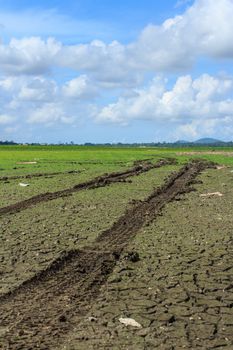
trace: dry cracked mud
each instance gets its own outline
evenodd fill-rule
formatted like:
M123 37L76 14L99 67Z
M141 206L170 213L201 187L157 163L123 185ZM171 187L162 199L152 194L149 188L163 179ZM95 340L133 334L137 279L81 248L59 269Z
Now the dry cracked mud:
M129 253L122 255L106 284L102 286L101 292L86 316L77 317L75 329L70 333L66 342L59 349L75 350L90 349L123 349L133 350L156 349L167 350L196 349L201 350L212 349L233 350L233 243L232 234L233 220L232 216L233 198L233 175L228 168L219 170L207 170L197 178L203 182L195 185L196 191L185 195L170 203L163 209L163 214L148 226L142 228L130 244L130 251L138 254L139 260L133 262L128 259ZM131 317L142 325L142 329L126 327L119 322L119 317ZM220 197L202 198L199 194L220 190L224 195Z
M169 272L160 271L161 260L158 260L157 271L154 266L147 265L148 272L153 269L156 289L143 281L143 275L135 289L133 284L127 285L122 289L123 293L118 299L113 300L119 290L116 286L121 282L118 278L111 280L112 272L124 261L127 265L140 263L145 258L132 251L132 242L140 231L162 216L162 210L169 202L180 199L180 195L190 192L195 179L202 171L214 165L204 161L193 161L186 165L178 172L170 176L165 184L151 194L146 200L137 202L125 212L111 228L105 231L89 246L80 250L74 250L63 254L47 268L14 290L2 296L0 300L0 312L2 343L3 349L57 349L61 346L65 349L103 349L131 349L132 339L128 340L129 334L123 332L123 340L119 333L121 329L113 321L89 325L86 334L84 318L94 305L102 309L110 307L110 315L114 310L114 302L118 303L115 307L123 313L133 314L129 308L121 309L121 305L126 305L122 297L135 292L135 296L131 300L137 300L133 316L137 316L137 310L143 309L141 316L145 316L142 329L133 334L135 340L132 348L143 349L152 349L156 347L163 349L176 349L186 347L192 348L192 332L199 331L196 323L194 329L179 321L180 333L172 328L179 320L174 309L172 313L168 309L172 304L166 293L170 292L180 308L180 313L184 312L184 317L189 317L189 312L195 315L195 307L205 315L205 297L202 303L195 304L196 300L188 290L189 283L195 286L194 292L200 293L198 273L186 273L189 280L181 282L183 273L187 270L187 266L193 266L196 260L189 257L183 256L181 271L174 271L174 278L168 281ZM232 303L222 302L220 295L212 304L211 309L225 307L227 316L232 308ZM219 330L215 327L209 336L216 340L218 348L223 345L218 343ZM134 276L134 269L126 266L120 272L129 277ZM140 294L145 288L150 291L148 300L148 293L140 299ZM233 285L227 282L224 288L227 293ZM154 327L160 320L162 323L155 333ZM168 256L163 262L169 262L172 256ZM102 306L95 301L102 299ZM153 253L149 251L148 257L153 257ZM157 251L162 253L162 244ZM187 302L191 311L187 311L186 304ZM168 243L164 248L173 247ZM227 345L227 335L223 346ZM108 296L110 302L105 302ZM184 302L184 311L181 310ZM230 265L226 271L230 271ZM149 329L153 329L152 335Z

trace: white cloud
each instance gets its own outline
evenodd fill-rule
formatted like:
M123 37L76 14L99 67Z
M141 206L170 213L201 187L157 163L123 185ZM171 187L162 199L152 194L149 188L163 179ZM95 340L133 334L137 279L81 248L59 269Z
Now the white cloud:
M49 101L53 100L58 89L57 85L54 81L39 77L34 78L29 80L27 78L25 82L21 84L20 90L18 95L18 99L20 100L33 102L34 101Z
M233 0L197 0L182 15L170 18L160 25L148 25L141 33L136 41L128 45L124 45L116 41L108 44L96 39L88 44L65 45L51 38L44 40L38 37L18 39L12 39L8 45L0 44L0 70L6 74L33 74L37 75L45 72L54 67L70 68L83 73L88 74L96 80L108 84L114 84L118 87L128 83L136 85L140 79L140 73L153 72L185 71L200 57L207 57L221 59L233 59Z
M50 126L57 124L74 124L83 118L89 120L93 118L100 123L109 122L113 124L126 125L135 120L147 120L174 125L174 133L196 137L203 130L210 134L219 129L226 135L232 130L233 116L233 79L225 76L216 77L204 74L194 80L188 73L192 66L202 58L213 59L221 65L226 59L233 60L233 0L197 0L179 16L169 18L160 25L151 24L145 27L135 41L127 45L114 40L109 43L98 40L70 45L60 42L54 38L43 39L39 37L12 38L8 43L0 42L0 124L8 125L14 121L31 124ZM34 33L38 33L42 22L46 26L40 30L46 34L55 22L68 24L68 19L57 16L52 21L52 12L44 16L40 11L34 25ZM169 77L170 72L180 76L172 87L167 88L166 80L155 78L146 87L144 82L153 76L166 73ZM21 33L30 25L26 21L28 13L20 19L13 16L8 25L13 27L14 17L22 24ZM0 11L0 18L7 27L7 15L2 16ZM71 23L68 32L77 24ZM31 21L36 17L34 12ZM61 33L67 31L61 28ZM70 80L65 81L68 75ZM197 69L202 69L201 64Z
M217 78L205 74L194 80L188 75L179 77L174 85L171 89L166 89L166 82L155 78L147 88L135 90L135 94L130 97L120 98L116 103L112 103L106 106L97 114L96 119L99 122L106 122L122 124L126 124L136 119L141 120L153 120L156 122L166 122L178 124L182 124L182 131L188 130L191 134L195 135L196 125L191 122L201 123L204 129L208 132L214 128L216 123L228 117L233 119L233 99L227 96L233 92L233 79L227 78Z
M213 118L214 119L209 119L205 120L201 119L194 120L189 123L185 123L177 127L170 135L171 138L175 140L182 138L184 138L188 140L194 140L200 137L212 136L212 135L216 134L216 127L219 132L221 128L222 130L221 131L225 130L226 124L224 121L224 118L221 120ZM222 132L222 134L227 134L224 132Z
M1 107L0 124L8 126L14 122L18 124L40 125L47 127L61 124L74 126L84 122L94 120L99 123L107 123L124 126L132 123L136 120L144 121L148 120L153 121L155 125L168 125L173 130L172 135L176 138L185 137L194 138L198 135L210 135L220 130L223 135L230 135L233 122L233 78L221 75L216 77L204 74L193 80L190 75L180 76L171 88L168 80L161 78L154 78L146 87L131 89L122 94L115 103L106 104L103 108L97 107L97 104L91 104L93 89L92 82L85 76L81 75L59 86L52 80L39 77L13 77L0 80L0 87L2 103Z
M12 38L10 42L7 46L0 42L0 70L2 70L3 74L17 75L20 74L29 74L36 75L44 73L48 71L55 63L55 58L57 54L61 48L61 44L56 41L52 38L50 38L45 41L38 37L29 37L31 38L17 39Z
M175 139L187 138L187 140L195 140L198 136L197 126L195 124L191 123L192 124L185 124L180 126L176 129L174 134L170 135Z
M161 26L151 25L147 26L142 32L137 42L131 45L130 49L132 54L132 64L140 67L144 69L148 68L156 71L179 70L184 69L191 66L198 57L202 56L216 58L233 58L233 20L233 4L232 0L197 0L184 14L167 20Z
M41 106L35 110L31 111L30 115L27 121L32 124L44 124L47 126L51 126L56 123L58 122L66 124L70 124L74 121L73 117L68 116L66 112L63 108L63 105L58 103L46 103Z
M63 95L66 97L74 99L91 99L97 96L98 91L96 85L95 87L95 83L90 80L86 75L82 75L78 77L69 81L63 86L62 91Z
M12 119L5 116L10 115L17 119L21 119L21 123L38 124L49 126L60 123L65 124L72 124L80 119L82 114L88 117L91 109L90 104L91 100L97 96L97 89L95 85L87 76L81 75L60 85L53 80L40 76L36 77L30 76L9 77L0 79L0 95L2 115L1 123L10 121Z
M14 84L14 81L15 79L11 77L6 77L8 78L2 79L0 81L0 88L5 91L9 91L13 88Z
M68 47L64 47L62 51L61 64L78 69L86 70L96 74L107 74L109 80L131 71L161 71L184 70L188 68L201 56L216 58L233 58L233 13L233 4L232 0L197 0L194 5L187 9L182 15L167 19L162 25L148 25L142 32L137 41L125 46L117 42L107 45L103 42L97 41L84 45L76 45Z

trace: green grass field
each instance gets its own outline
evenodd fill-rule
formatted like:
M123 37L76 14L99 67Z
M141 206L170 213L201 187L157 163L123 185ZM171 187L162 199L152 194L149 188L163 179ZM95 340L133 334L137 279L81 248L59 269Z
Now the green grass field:
M188 158L203 158L211 160L220 164L229 165L233 165L233 148L219 147L218 148L208 147L178 148L124 148L102 147L68 146L0 146L0 176L10 172L18 173L43 171L56 171L73 168L73 162L86 163L93 163L98 162L109 167L110 164L114 164L120 162L131 163L136 160L153 158L170 157L177 157L180 163L186 162ZM16 164L19 162L29 162L36 160L37 164ZM202 153L200 154L191 154L194 152ZM183 156L181 153L185 153Z

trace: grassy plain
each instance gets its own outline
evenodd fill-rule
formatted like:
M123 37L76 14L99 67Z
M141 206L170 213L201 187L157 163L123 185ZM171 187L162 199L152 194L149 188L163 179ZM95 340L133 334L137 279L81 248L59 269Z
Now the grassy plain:
M19 179L9 179L5 181L0 181L0 206L2 207L44 192L61 190L91 179L102 174L122 170L131 167L135 161L139 160L148 159L154 162L159 159L165 157L172 157L176 158L179 164L183 164L192 158L204 158L222 165L233 165L233 149L221 147L214 149L210 147L176 148L124 148L102 147L68 146L0 146L0 179L6 177L14 177L19 176ZM22 177L29 174L45 174L41 177L28 179ZM25 182L31 185L27 189L19 187L19 182ZM57 172L57 176L50 176L53 172ZM65 174L74 171L75 173ZM30 162L36 162L31 165Z
M0 146L0 166L2 174L16 167L14 173L22 173L30 170L34 171L40 169L45 171L45 169L58 170L64 170L64 166L72 168L72 162L78 162L84 164L92 164L96 162L102 163L107 165L114 164L118 162L124 162L129 163L133 161L152 157L169 156L175 156L179 153L185 153L202 152L202 157L224 164L233 164L233 157L226 154L233 153L233 148L227 147L201 147L179 148L181 147L173 148L127 148L80 146ZM16 166L16 162L25 162L27 161L36 161L39 163L35 166L25 165ZM191 156L185 154L185 155L179 154L180 161L184 161ZM197 157L199 156L194 154L190 157Z

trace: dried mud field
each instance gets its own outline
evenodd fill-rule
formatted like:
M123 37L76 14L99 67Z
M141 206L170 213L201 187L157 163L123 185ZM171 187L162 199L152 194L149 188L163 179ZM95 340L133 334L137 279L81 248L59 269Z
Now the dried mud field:
M182 159L159 155L148 157L144 156L109 162L75 162L54 168L30 165L30 171L23 169L5 169L0 176L1 199L0 214L1 236L0 257L0 349L9 350L57 349L61 350L102 349L162 349L167 350L190 349L233 349L233 214L233 164L220 167L207 159ZM19 182L28 183L28 187L20 187Z

